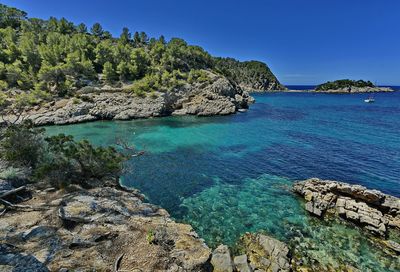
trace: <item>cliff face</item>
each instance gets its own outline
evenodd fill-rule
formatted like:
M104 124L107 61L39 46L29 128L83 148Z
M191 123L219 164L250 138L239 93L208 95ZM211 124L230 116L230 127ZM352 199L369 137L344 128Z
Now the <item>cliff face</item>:
M231 83L226 77L207 71L209 81L205 82L187 83L180 87L170 92L155 92L152 96L142 97L136 96L130 92L120 88L112 88L107 86L90 88L90 92L86 92L87 88L80 91L80 98L64 98L27 110L24 114L26 119L32 120L36 125L67 124L98 120L126 120L138 118L158 117L172 115L190 115L205 116L233 114L239 109L244 108L248 108L255 100L245 91Z

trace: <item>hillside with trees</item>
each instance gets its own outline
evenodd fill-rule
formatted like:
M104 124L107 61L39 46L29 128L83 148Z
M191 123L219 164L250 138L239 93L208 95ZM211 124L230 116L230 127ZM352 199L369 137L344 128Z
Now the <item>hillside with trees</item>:
M163 36L156 38L151 38L144 32L131 32L128 28L124 27L119 37L114 37L98 23L89 27L82 23L77 25L64 18L59 19L52 17L47 20L27 17L26 12L0 4L0 89L4 98L4 91L15 89L28 92L17 92L21 99L34 104L44 100L50 100L54 97L61 97L70 96L83 87L96 84L116 86L127 83L134 85L129 89L140 95L160 90L169 91L180 85L182 81L207 80L203 69L224 75L239 86L252 86L252 81L262 81L260 87L267 91L269 87L283 88L265 64L257 62L241 62L231 59L222 59L213 57L201 47L187 44L183 39L173 38L167 42Z
M277 79L266 64L262 62L256 61L249 61L241 62L236 60L232 58L215 58L215 69L223 74L228 78L236 83L246 90L250 92L254 91L277 90L284 90L286 89Z

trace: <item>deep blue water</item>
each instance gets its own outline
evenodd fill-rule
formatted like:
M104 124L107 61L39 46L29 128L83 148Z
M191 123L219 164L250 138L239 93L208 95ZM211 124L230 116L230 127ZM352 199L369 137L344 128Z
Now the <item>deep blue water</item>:
M318 85L284 85L290 90L311 90L316 89L314 88Z
M108 121L47 128L50 134L67 133L105 145L113 144L118 137L135 144L138 148L146 151L145 155L129 162L128 170L123 179L125 184L139 188L152 203L158 204L167 209L175 219L191 224L200 235L212 246L222 243L233 245L239 236L246 231L264 231L286 242L294 242L299 235L316 247L309 254L313 257L334 266L339 262L349 262L362 269L372 269L376 271L396 271L400 264L386 257L369 243L362 233L347 226L317 222L304 212L303 202L291 193L289 189L293 181L313 177L357 183L400 197L400 92L375 94L376 103L370 104L362 102L369 94L338 95L334 94L285 93L255 94L256 102L248 112L230 116L203 118L191 116L117 122Z

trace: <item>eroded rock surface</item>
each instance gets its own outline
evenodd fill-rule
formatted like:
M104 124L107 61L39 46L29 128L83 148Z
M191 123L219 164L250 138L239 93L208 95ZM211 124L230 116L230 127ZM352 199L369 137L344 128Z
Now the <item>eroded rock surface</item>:
M22 211L7 211L0 219L0 270L11 271L72 271L113 271L116 264L120 271L171 271L208 271L210 267L209 259L211 251L197 235L189 225L174 223L166 211L156 206L143 202L143 196L136 192L129 192L109 187L97 188L99 189L81 190L70 193L59 191L52 192L46 191L36 191L32 199L22 204L31 206L35 208Z
M371 190L359 185L351 185L346 183L334 181L324 180L314 178L299 182L293 186L294 191L304 197L306 201L305 207L308 212L317 216L322 217L327 213L331 213L336 214L349 221L353 222L379 236L386 237L388 233L389 228L400 230L400 199L383 193L376 190Z
M212 264L214 269L213 271L216 272L233 272L233 263L230 252L228 246L224 245L220 245L214 250L212 255L211 264Z
M290 262L290 258L289 249L286 244L278 240L268 236L261 234L257 234L247 233L241 237L240 243L247 257L250 269L257 271L270 271L274 272L279 271L291 271ZM247 267L242 270L246 271ZM235 261L238 261L237 257Z
M250 104L254 103L254 99L248 93L238 86L234 85L224 76L218 75L209 71L204 71L208 74L209 81L200 83L187 83L171 91L165 92L156 92L145 97L138 97L129 91L129 86L118 88L113 88L108 86L96 87L86 87L82 90L77 92L81 98L66 98L57 100L29 110L25 113L25 119L31 119L35 125L67 124L76 123L98 120L125 120L173 115L194 115L201 116L224 115L233 114L239 109L247 109ZM12 115L8 118L12 120Z

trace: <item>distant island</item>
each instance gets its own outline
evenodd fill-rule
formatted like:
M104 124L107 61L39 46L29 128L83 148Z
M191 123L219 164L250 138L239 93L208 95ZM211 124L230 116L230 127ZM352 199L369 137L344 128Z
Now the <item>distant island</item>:
M343 80L338 80L331 82L329 81L317 86L314 91L316 92L335 93L360 93L381 92L392 92L393 89L386 87L382 87L376 86L370 81L359 80L341 79Z

